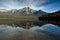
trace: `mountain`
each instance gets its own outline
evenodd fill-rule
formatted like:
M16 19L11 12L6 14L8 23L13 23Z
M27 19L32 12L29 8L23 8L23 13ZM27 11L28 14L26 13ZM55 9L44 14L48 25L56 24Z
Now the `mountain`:
M38 16L44 15L47 13L41 10L39 10L33 13L36 15L40 15Z
M41 10L39 10L37 11L28 7L25 7L25 8L17 10L15 13L16 15L16 13L21 15L25 15L26 17L26 15L33 16L38 16L46 14L47 13Z
M10 10L7 12L5 13L10 14L14 14L17 10L18 9L14 9Z
M28 7L26 7L21 9L20 9L14 12L16 13L14 14L18 13L16 14L25 15L33 15L33 13L37 10L34 10Z
M36 11L36 10L29 8L31 7L26 7L21 9L16 10L18 9L13 9L3 13L6 14L13 14L17 15L17 14L21 16L40 16L45 14L47 13L41 10ZM1 13L0 12L0 14L1 14Z

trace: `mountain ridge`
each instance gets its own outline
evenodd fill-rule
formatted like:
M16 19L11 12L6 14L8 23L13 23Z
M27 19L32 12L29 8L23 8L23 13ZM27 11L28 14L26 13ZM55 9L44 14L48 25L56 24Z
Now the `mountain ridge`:
M4 13L3 14L7 13L5 14L18 14L24 16L36 16L40 15L38 16L43 15L47 13L41 10L37 10L39 11L29 8L31 7L25 7L21 9L16 10L18 9L8 10L9 11L2 13L4 12L1 13L0 11L0 14Z

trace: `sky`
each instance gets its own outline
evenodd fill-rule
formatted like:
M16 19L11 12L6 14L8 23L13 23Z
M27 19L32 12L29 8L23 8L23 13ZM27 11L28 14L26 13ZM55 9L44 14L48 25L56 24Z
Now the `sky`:
M46 12L53 12L59 10L60 10L60 0L0 0L0 9L20 9L25 7L29 7L36 10L42 10Z

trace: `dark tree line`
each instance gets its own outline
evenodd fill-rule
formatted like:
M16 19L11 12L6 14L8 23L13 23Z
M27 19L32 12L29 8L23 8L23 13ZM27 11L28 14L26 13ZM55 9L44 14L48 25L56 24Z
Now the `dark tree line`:
M58 11L53 13L49 13L39 17L39 20L43 20L41 19L48 20L60 20L60 10Z

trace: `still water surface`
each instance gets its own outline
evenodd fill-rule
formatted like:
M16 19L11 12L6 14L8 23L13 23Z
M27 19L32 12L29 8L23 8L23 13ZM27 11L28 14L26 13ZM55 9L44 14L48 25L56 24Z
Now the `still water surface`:
M27 22L21 23L18 26L17 24L13 24L11 25L9 24L9 25L0 25L0 40L60 40L60 26L49 23L46 23L41 21L38 22L32 22L32 23L31 22L28 22L28 23ZM22 27L22 25L25 25ZM32 25L32 26L31 25ZM31 26L31 27L30 26Z

